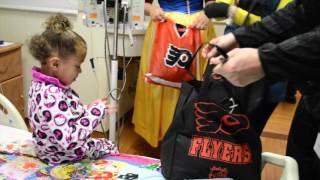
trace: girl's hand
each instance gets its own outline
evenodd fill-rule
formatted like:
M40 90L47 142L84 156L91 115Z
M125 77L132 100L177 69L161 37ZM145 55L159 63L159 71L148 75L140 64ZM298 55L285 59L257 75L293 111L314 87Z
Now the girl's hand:
M199 29L206 29L208 25L209 21L209 18L203 13L205 12L201 12L194 21L191 27Z
M114 105L112 105L108 104L107 106L106 104L106 109L107 107L106 111L109 116L111 114L119 111L119 107L118 104Z
M107 108L108 104L108 98L106 97L102 98L100 100Z
M109 104L108 103L108 98L106 97L102 98L99 100L105 105L106 109L106 113L109 115L115 112L118 112L119 108L118 104L113 105Z
M90 109L91 107L96 105L100 102L102 102L102 99L97 99L95 100L91 103L88 105L87 104L87 109ZM103 103L105 104L104 101Z

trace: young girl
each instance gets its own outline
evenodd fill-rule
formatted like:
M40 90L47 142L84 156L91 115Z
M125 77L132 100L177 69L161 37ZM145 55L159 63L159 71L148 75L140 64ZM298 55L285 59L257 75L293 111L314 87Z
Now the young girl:
M80 101L79 97L70 87L71 83L74 82L81 71L81 65L85 58L87 49L86 43L82 37L72 30L71 24L67 18L61 14L57 14L49 19L46 24L47 26L45 30L42 34L33 36L30 42L29 47L31 53L41 64L41 68L35 67L32 68L32 75L33 79L29 90L28 111L28 115L33 133L33 138L36 145L36 152L38 157L42 160L52 165L74 161L86 158L98 158L105 154L118 153L117 147L111 141L104 139L94 139L90 137L93 130L101 121L106 113L113 113L115 109L107 105L107 99L105 98L96 101L89 106L83 105Z

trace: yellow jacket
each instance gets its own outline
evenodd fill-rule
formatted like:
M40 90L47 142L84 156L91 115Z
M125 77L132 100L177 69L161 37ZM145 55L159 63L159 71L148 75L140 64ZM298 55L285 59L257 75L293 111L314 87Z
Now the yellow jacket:
M244 22L248 13L248 11L243 9L239 7L237 7L236 11L234 16L232 19L234 24L239 25L243 25ZM260 16L250 13L248 17L246 25L247 24L252 24L256 22L261 20L261 16ZM284 7L290 2L293 0L280 0L276 9L277 10L278 10ZM237 0L218 0L215 2L222 2L231 5L235 5L237 6L236 1Z

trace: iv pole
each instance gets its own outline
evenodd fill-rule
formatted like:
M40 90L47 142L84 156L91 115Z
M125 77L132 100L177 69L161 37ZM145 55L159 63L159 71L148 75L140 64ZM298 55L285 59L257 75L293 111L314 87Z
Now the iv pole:
M111 61L111 88L110 86L111 92L111 97L110 101L111 105L115 105L118 103L117 100L117 90L118 70L118 62L117 58L118 38L118 22L119 24L118 15L118 0L115 0L114 15L114 20L113 49L113 53ZM110 115L109 128L109 139L117 144L116 133L117 113L113 113Z

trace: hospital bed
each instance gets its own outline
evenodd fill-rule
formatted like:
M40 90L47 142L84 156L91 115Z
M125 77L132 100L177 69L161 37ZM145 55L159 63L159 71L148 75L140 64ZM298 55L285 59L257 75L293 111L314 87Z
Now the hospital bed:
M33 146L31 140L31 133L26 131L6 126L0 125L0 179L35 179L39 178L46 179L96 179L110 179L143 179L162 180L165 178L161 175L160 168L160 160L143 156L124 154L106 156L97 160L83 160L76 163L56 166L49 166L43 163L36 158L34 156ZM298 172L296 160L286 156L265 152L262 155L262 168L267 163L269 163L283 167L281 180L298 180Z

